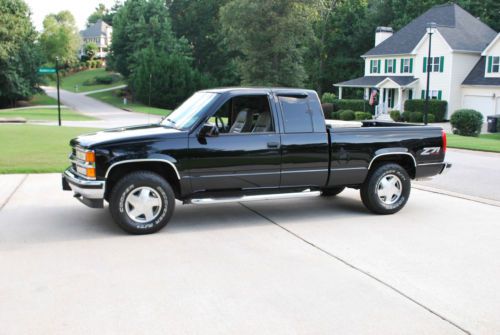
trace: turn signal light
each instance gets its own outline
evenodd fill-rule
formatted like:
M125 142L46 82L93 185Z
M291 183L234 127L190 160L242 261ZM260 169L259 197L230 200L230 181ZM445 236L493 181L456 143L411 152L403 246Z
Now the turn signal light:
M95 152L93 151L88 151L87 153L86 151L85 157L85 161L89 163L95 163Z
M447 146L447 140L446 133L443 129L442 131L442 142L443 152L446 152Z
M95 178L96 176L96 172L95 168L86 168L86 176L90 178Z

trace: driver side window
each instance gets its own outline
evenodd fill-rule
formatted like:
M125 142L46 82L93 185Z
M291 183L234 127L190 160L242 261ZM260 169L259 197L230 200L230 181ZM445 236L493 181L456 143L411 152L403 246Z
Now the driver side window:
M275 132L275 128L267 95L254 95L252 96L240 96L229 99L209 120L210 123L217 126L219 134L239 134L264 133Z

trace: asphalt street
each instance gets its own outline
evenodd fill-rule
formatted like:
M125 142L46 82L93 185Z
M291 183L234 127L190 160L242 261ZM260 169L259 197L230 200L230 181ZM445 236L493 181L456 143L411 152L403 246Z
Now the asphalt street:
M500 334L500 259L494 256L500 254L500 207L414 189L406 208L394 216L375 216L365 210L356 191L349 189L336 198L318 198L197 206L178 206L173 218L165 229L154 235L128 236L114 225L107 210L88 209L60 188L60 176L56 174L42 175L0 175L0 326L3 334L349 334Z

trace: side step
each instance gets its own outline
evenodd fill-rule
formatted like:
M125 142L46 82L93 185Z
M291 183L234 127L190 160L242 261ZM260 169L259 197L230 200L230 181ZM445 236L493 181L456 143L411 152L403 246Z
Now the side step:
M304 190L306 191L291 193L276 193L272 194L252 195L245 195L238 197L212 198L194 198L186 200L185 203L198 204L198 205L207 204L223 203L240 202L257 201L268 200L285 199L296 198L315 197L321 195L321 191Z

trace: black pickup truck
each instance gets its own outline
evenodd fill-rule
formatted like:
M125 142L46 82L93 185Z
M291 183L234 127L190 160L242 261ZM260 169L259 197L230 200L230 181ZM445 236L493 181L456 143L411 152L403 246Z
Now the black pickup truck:
M153 233L165 226L173 215L176 199L184 203L201 204L338 194L346 187L360 189L361 200L369 210L378 214L392 214L402 209L408 200L412 179L428 177L440 174L451 165L444 162L446 147L446 135L440 127L366 121L347 127L326 124L316 91L300 89L273 88L226 88L198 91L160 123L107 130L80 136L72 140L71 166L63 173L63 190L72 190L80 201L92 208L102 208L106 199L115 222L127 232L137 234Z

